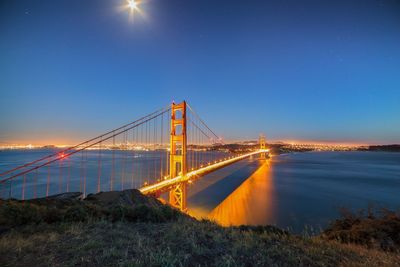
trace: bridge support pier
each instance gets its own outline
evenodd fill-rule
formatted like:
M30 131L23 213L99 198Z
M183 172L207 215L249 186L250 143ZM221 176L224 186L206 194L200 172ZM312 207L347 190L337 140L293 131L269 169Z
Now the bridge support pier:
M180 183L176 185L175 185L173 189L170 192L169 199L170 205L182 211L186 211L186 183Z
M169 175L171 179L179 175L185 176L187 172L186 157L187 138L186 123L186 102L184 101L178 104L172 103L171 110L171 122L170 145L170 171ZM181 210L182 211L186 211L186 183L179 183L173 187L169 194L169 201L172 206Z

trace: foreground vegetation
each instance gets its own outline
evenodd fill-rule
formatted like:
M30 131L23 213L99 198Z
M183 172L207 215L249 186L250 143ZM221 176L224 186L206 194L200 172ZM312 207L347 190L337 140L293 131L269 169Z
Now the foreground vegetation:
M342 217L333 222L321 235L326 239L333 240L337 240L343 243L350 243L362 245L370 248L374 248L386 251L400 252L400 212L395 212L385 209L375 209L371 207L366 211L362 210L355 213L345 209L342 210Z
M243 266L383 266L400 266L400 256L393 249L390 251L351 244L343 244L327 232L321 237L295 236L271 226L259 227L244 226L223 228L210 221L198 221L171 208L162 204L154 199L145 197L135 190L128 190L121 192L112 192L93 195L84 201L73 199L50 199L25 202L15 201L2 201L0 207L0 266L74 266L78 265L93 266Z

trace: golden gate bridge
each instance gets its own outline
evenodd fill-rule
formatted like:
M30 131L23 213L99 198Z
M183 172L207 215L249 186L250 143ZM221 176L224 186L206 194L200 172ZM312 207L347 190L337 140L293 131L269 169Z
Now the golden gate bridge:
M133 189L138 189L144 194L158 197L162 194L169 192L169 204L183 211L186 211L186 195L187 185L199 178L209 173L251 156L260 155L264 159L269 151L266 147L265 137L260 136L258 147L239 152L228 147L187 103L184 101L180 103L174 103L125 125L71 147L66 148L11 169L0 174L0 198L8 199L14 198L23 200L50 196L56 194L80 191L84 197L91 193L106 191Z

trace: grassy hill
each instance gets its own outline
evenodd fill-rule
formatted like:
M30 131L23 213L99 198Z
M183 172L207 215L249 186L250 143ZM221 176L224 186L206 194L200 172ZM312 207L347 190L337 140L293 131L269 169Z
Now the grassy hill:
M293 235L272 226L252 227L247 226L237 227L222 227L210 221L198 221L153 199L142 195L137 190L126 190L121 192L110 192L91 195L83 201L77 199L79 194L62 195L47 199L42 199L22 202L14 200L0 201L0 266L163 266L400 266L400 255L395 250L387 251L355 244L343 244L333 239L334 228L323 236L310 237Z

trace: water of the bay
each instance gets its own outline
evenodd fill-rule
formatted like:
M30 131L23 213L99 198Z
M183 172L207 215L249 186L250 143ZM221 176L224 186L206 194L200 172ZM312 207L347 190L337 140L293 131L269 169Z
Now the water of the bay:
M329 222L339 216L339 210L343 207L356 210L366 208L370 205L392 209L400 209L400 153L372 152L307 152L277 155L267 160L263 160L256 158L247 159L207 175L189 185L188 194L188 203L189 213L199 218L203 217L212 219L224 225L238 225L242 224L261 225L270 224L296 232L302 232L306 227L312 228L316 231L327 226ZM45 150L0 151L0 171L4 171L14 166L31 161L50 152ZM131 157L143 159L133 167L132 173L139 169L147 169L147 159L158 158L154 152L139 152ZM103 165L102 188L109 188L107 178L103 178L108 172L111 165ZM92 163L93 170L88 170L88 176L92 172L92 180L97 181L97 164ZM39 171L39 180L45 185L46 174L41 178ZM22 190L15 184L13 188L17 194ZM53 185L55 192L59 186ZM95 181L91 187L95 190ZM77 191L79 187L70 189ZM154 159L150 164L154 165Z
M341 207L354 210L365 209L369 206L400 209L400 153L370 152L308 152L287 154L276 156L268 160L247 160L206 177L191 188L189 200L189 209L194 216L210 218L224 225L238 225L242 224L261 225L270 224L299 233L305 230L315 232L327 226L329 222L339 217Z

